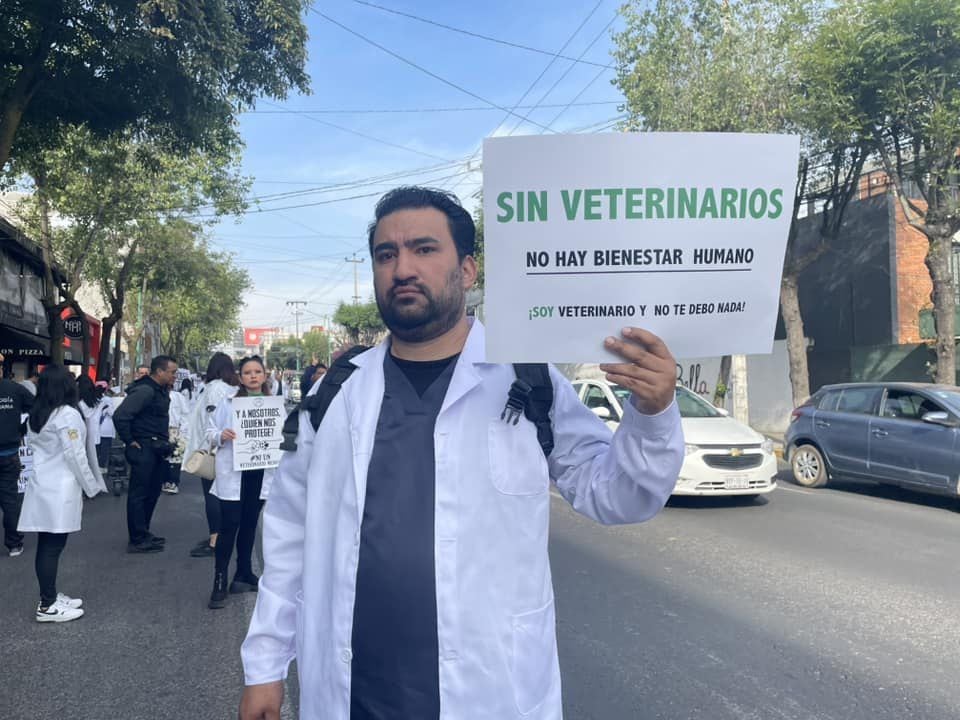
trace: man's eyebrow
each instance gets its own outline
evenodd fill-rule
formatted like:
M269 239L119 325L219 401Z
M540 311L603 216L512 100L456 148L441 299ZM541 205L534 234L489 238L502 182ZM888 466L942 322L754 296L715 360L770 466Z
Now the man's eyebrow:
M440 244L440 240L429 236L420 237L407 239L402 242L403 246L409 248L414 248L426 245L436 245ZM384 249L397 249L398 243L392 240L384 240L374 244L374 252Z

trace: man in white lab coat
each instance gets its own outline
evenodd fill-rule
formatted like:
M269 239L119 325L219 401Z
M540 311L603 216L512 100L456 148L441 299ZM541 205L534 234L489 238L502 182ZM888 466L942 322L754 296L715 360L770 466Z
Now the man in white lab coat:
M283 680L291 659L298 659L301 719L320 720L559 720L562 711L552 583L547 552L551 482L578 512L606 524L644 521L659 512L673 489L685 451L675 400L675 362L663 342L644 330L627 328L620 338L597 339L624 361L602 366L608 378L633 392L616 434L579 402L570 384L551 367L553 451L546 457L530 420L509 424L500 419L515 373L513 366L485 363L483 326L465 315L465 294L476 279L473 220L452 195L420 188L400 188L381 198L369 234L376 298L391 337L353 360L357 368L334 397L316 434L302 412L297 453L284 456L265 510L263 533L265 566L256 607L242 652L246 684L239 713L242 720L280 719Z

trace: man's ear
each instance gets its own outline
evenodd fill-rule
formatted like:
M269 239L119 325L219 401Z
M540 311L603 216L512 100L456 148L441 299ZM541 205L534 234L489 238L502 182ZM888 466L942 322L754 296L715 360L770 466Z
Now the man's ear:
M463 279L463 285L465 290L468 290L473 287L476 282L478 275L478 270L476 262L473 256L466 256L461 262L461 267Z

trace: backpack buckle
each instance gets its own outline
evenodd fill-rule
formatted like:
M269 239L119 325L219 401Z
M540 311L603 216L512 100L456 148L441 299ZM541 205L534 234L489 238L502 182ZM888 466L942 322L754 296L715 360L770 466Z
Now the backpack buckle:
M513 383L508 393L508 398L504 408L501 414L501 420L503 420L508 424L517 425L521 416L524 414L533 387L521 379L517 379Z

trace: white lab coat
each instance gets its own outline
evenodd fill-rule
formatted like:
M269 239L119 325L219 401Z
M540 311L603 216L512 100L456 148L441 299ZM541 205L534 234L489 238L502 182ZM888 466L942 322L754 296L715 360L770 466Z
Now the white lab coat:
M97 467L95 454L91 456L87 448L86 423L79 411L71 407L63 406L54 411L38 434L28 428L27 441L33 453L34 471L26 487L18 527L21 532L71 533L81 530L82 493L92 497L107 490L102 480L90 470Z
M510 426L499 419L515 376L512 366L485 363L483 325L474 321L435 425L435 571L437 595L441 720L558 720L562 716L553 591L547 551L551 481L577 512L607 524L639 522L656 515L671 494L684 457L684 440L676 404L656 416L642 416L630 404L615 435L579 401L569 382L551 367L555 393L552 413L555 448L547 462L530 421ZM302 720L349 720L353 608L367 476L384 387L383 361L388 345L383 343L352 361L358 366L330 406L316 435L301 412L298 451L283 458L263 518L264 568L254 612L242 652L246 684L260 684L285 678L290 660L297 657Z
M116 432L113 420L114 413L121 399L104 395L98 406L98 413L100 417L99 432L101 441L105 438L116 438Z
M85 432L86 451L90 464L91 471L98 484L103 487L103 491L106 492L106 486L101 473L97 456L97 446L100 442L100 418L99 403L93 408L88 407L85 402L81 400L78 406L85 423Z
M208 417L212 415L221 401L227 397L232 397L238 389L218 379L205 384L195 395L194 407L189 416L187 441L184 456L188 460L195 451L202 448L207 449L211 447L206 438Z
M216 475L210 490L211 494L222 500L237 501L241 499L241 490L242 472L233 468L233 440L221 441L221 435L224 429L234 429L235 414L232 410L232 397L222 399L214 412L207 414L206 437L206 446L218 448L215 460ZM271 468L264 470L260 499L264 500L268 498L276 470Z

